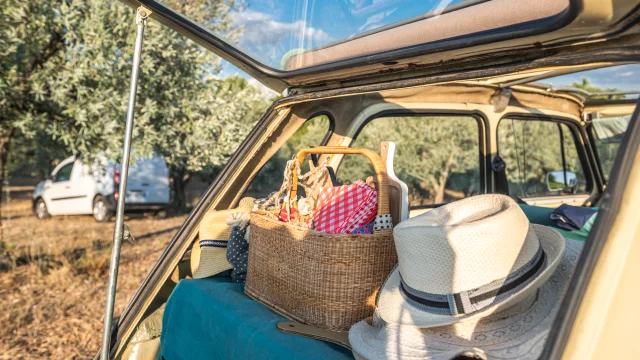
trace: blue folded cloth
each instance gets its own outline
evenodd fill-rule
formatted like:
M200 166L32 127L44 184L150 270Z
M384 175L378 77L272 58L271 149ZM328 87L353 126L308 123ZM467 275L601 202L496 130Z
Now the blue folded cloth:
M597 213L597 210L592 208L567 205L568 204L562 204L551 213L549 217L558 227L569 230L581 230L585 225L591 227Z

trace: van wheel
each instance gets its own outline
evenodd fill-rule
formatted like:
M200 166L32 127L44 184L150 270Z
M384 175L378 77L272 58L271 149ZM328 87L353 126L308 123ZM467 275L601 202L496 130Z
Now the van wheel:
M37 218L41 220L46 219L51 217L51 216L48 212L48 210L46 204L42 198L39 198L36 202L34 210L35 210L35 214Z
M109 222L113 214L108 208L106 201L104 197L99 195L94 199L93 206L93 211L92 211L94 219L98 222Z

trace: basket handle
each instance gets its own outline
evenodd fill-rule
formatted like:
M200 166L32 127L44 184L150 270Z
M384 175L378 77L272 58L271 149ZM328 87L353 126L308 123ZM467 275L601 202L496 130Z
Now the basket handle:
M356 154L365 156L372 163L376 175L378 186L378 215L389 214L388 178L385 164L377 153L369 149L363 148L352 148L340 146L323 146L312 148L305 148L299 151L296 158L301 165L309 154L317 154L321 155L330 154ZM297 195L297 185L298 181L297 176L292 176L292 188L290 194L290 199L295 199Z

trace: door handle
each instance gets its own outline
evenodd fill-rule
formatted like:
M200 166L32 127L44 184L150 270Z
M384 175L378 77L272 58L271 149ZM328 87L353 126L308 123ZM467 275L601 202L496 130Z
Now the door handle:
M70 189L70 186L65 186L64 189Z

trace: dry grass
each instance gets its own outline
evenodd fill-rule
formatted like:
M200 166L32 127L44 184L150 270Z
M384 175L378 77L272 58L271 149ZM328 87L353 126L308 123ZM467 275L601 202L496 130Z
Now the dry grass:
M0 359L30 359L34 358L79 359L93 358L100 346L106 283L113 230L113 223L101 224L94 222L91 217L55 217L41 222L31 214L30 187L11 187L9 203L3 202L3 221L0 245ZM147 218L135 218L126 220L138 241L137 245L123 244L115 314L121 313L140 283L186 216L180 216L162 220Z

